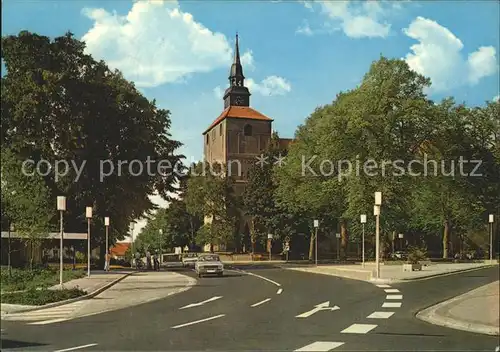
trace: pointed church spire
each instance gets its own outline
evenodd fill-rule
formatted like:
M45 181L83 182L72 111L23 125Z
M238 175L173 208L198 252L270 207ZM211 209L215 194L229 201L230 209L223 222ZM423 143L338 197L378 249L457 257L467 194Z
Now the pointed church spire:
M236 32L235 52L234 59L234 64L241 65L240 58L239 47L238 32Z
M244 78L243 71L240 59L239 46L239 40L237 32L236 34L236 38L234 58L233 64L231 66L230 74L229 78L230 86L244 86Z

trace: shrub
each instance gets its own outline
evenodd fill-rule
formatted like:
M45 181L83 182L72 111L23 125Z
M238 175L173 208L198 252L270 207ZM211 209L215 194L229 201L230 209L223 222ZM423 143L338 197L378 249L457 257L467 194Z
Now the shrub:
M417 264L422 260L426 260L427 258L427 251L425 247L410 246L409 248L408 246L408 257L407 262L410 264Z
M51 303L65 300L82 296L86 294L86 292L78 288L66 289L58 290L42 289L30 288L29 290L21 292L11 293L6 294L2 295L2 303L18 304L25 305L43 305Z
M44 288L59 284L59 273L58 268L46 267L48 268L30 270L28 269L12 269L12 276L10 277L7 268L2 268L1 273L1 279L2 291L14 291L23 290L40 287ZM65 282L82 277L86 274L83 270L77 270L73 271L69 270L65 270L63 273L63 281Z

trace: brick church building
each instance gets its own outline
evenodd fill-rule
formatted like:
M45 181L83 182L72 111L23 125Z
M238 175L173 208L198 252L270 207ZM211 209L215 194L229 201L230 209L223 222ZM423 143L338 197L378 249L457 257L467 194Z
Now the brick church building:
M227 166L228 172L235 180L235 191L238 195L242 194L247 183L249 170L257 161L256 157L262 154L268 146L271 140L273 119L254 109L250 105L250 99L251 93L244 83L245 79L240 58L238 35L236 35L236 39L234 59L230 69L229 80L229 86L225 91L223 98L224 104L224 110L203 133L204 143L204 158L206 162L212 163L216 162ZM242 215L239 232L244 238L249 239L251 224L251 219L247 216ZM280 139L280 145L286 148L291 140L287 139Z

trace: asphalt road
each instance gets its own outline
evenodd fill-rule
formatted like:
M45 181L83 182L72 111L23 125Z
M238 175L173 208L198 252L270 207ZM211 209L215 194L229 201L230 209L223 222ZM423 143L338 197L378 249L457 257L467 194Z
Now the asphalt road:
M483 269L471 272L393 285L389 288L354 280L267 267L245 266L245 273L231 271L223 278L202 278L191 290L160 300L122 310L46 325L30 325L14 322L2 322L2 350L25 351L58 351L81 347L81 351L145 351L150 350L195 351L292 351L309 346L309 350L338 351L424 351L429 350L452 351L493 351L499 343L498 338L458 331L425 323L413 317L416 312L426 307L498 279L498 268ZM375 312L377 315L395 313L389 317L381 319L367 318ZM382 308L384 302L402 304L400 308ZM185 273L194 277L192 272Z

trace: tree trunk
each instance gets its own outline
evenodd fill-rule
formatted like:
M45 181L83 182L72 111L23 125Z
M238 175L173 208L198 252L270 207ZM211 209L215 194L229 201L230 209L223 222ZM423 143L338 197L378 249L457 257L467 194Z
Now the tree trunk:
M312 261L313 259L314 248L315 240L314 229L311 229L310 243L309 248L309 260Z
M346 258L347 254L348 232L347 234L346 222L345 220L341 220L341 258L344 259Z
M449 224L448 220L445 220L444 224L443 239L442 241L443 245L443 259L447 259L448 257L448 249L449 231Z

